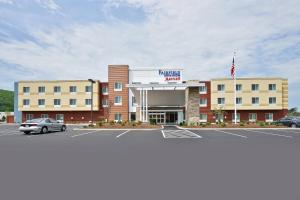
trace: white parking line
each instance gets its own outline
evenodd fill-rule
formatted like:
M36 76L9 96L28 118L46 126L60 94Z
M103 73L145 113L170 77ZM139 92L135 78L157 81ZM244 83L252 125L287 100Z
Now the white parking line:
M260 133L268 135L279 136L289 138L294 138L291 136L286 135L271 133L259 131L253 130L242 129L249 132L253 132Z
M273 129L276 131L280 131L288 133L290 132L293 133L299 133L300 135L300 132L297 131L287 130Z
M202 138L202 136L195 133L191 131L187 130L186 131L192 134L198 138Z
M214 131L215 131L227 134L240 137L245 138L249 138L246 136L237 134L225 131L219 130L214 129Z
M116 136L116 138L118 138L125 134L129 132L131 130L128 130Z
M161 130L163 137L166 138L165 134L163 130Z
M92 133L100 131L98 130L94 131L92 131L79 134L70 136L70 137L74 138L75 137L86 135Z

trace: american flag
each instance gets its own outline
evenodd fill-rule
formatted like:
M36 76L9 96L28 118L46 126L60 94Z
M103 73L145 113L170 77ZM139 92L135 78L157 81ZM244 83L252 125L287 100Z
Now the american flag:
M234 58L233 58L231 70L231 76L233 80L235 77L235 71Z

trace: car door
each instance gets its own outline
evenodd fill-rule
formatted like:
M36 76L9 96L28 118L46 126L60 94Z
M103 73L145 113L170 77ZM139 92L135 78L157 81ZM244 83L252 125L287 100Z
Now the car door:
M53 131L53 126L50 120L51 119L45 119L45 121L44 121L46 126L47 126L48 131Z
M50 119L52 126L54 131L56 131L60 130L60 125L56 120L52 119Z

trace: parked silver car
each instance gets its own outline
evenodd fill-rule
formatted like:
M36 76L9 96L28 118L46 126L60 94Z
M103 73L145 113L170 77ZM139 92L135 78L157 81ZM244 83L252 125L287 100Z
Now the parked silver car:
M23 132L26 134L28 134L32 132L37 133L46 133L52 131L65 131L67 127L66 126L65 124L50 118L35 118L37 119L27 120L24 124L23 122L19 128L19 131Z

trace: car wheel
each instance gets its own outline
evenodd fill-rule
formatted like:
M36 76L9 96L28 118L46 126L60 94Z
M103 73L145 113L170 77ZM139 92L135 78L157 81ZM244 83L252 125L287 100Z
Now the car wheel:
M62 126L61 129L62 132L66 131L66 126Z
M30 133L30 131L25 131L24 134L26 134L26 135Z
M292 128L296 128L296 124L292 124L291 126Z
M46 134L48 131L47 127L43 127L41 130L41 133Z

